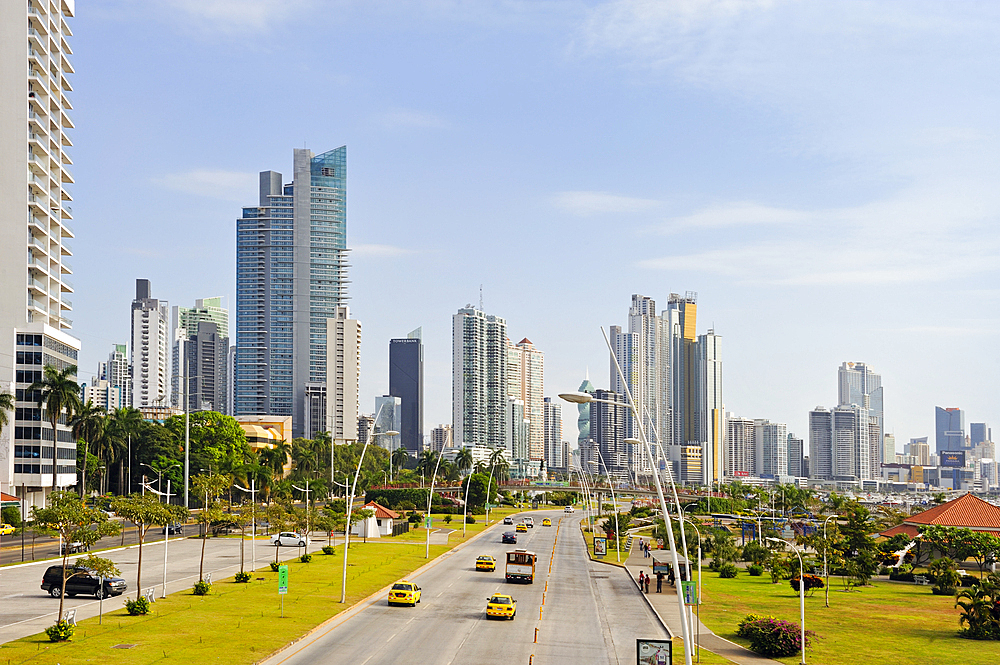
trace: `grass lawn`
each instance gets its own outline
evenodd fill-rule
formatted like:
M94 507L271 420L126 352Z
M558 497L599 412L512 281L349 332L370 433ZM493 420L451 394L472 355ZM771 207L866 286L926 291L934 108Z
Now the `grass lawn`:
M323 621L426 563L423 545L352 541L348 563L347 603L340 605L342 549L332 556L316 552L311 563L289 562L289 591L284 600L284 619L280 618L276 576L265 563L249 584L237 584L230 578L216 581L208 597L196 597L189 591L177 592L155 602L152 613L144 617L128 617L120 597L106 601L103 625L95 618L81 621L70 643L52 644L44 633L0 645L0 663L15 665L23 663L73 665L98 663L102 665L144 665L154 663L244 665L260 660L282 646L298 638ZM432 559L450 548L431 545ZM113 646L134 643L134 648L116 650Z
M806 597L806 628L817 634L807 651L807 663L833 665L833 664L878 663L882 665L927 665L959 662L963 665L993 665L1000 662L1000 642L967 640L957 636L959 610L954 607L954 597L933 596L930 587L876 580L873 586L849 593L844 592L840 579L831 577L830 608L825 608L823 590L816 590L812 597ZM787 581L772 585L769 576L751 577L742 570L736 579L722 579L707 570L703 573L703 603L700 614L703 623L721 637L748 646L746 641L735 636L737 623L748 613L767 615L799 623L799 597ZM788 664L799 663L799 655L779 660Z

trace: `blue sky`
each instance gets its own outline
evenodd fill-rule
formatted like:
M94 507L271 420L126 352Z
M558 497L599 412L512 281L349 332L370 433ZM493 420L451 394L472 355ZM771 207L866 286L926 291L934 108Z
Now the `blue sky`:
M269 169L290 174L292 147L348 148L352 313L364 323L362 411L387 389L387 341L422 325L426 351L426 428L451 419L451 314L483 293L486 311L506 317L512 340L528 337L546 354L546 395L577 388L588 369L595 384L606 387L609 362L599 327L624 323L632 292L655 297L662 308L670 292L698 292L700 333L712 325L724 338L725 407L741 416L769 418L805 435L808 409L836 401L836 368L845 360L868 362L884 377L887 428L900 440L933 434L933 406L961 406L971 421L1000 425L998 328L1000 232L997 6L975 2L816 2L708 0L581 2L234 0L109 0L78 3L74 30L75 332L84 341L80 375L87 380L113 343L127 341L129 305L137 276L152 279L154 296L190 306L196 297L235 296L235 221L242 206L256 202L256 172ZM564 437L575 440L575 409L565 408Z

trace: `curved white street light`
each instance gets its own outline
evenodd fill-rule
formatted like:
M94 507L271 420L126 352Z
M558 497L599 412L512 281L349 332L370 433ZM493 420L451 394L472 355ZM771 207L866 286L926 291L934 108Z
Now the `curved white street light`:
M372 438L374 427L368 433L358 464L348 500L345 506L345 537L342 576L342 588L341 603L346 603L347 562L351 519L353 502L360 472L364 457ZM381 406L379 410L376 414L375 422L378 422L378 417L382 410ZM399 433L395 431L390 431L385 434L398 435Z
M310 480L305 481L306 488L299 488L298 486L292 485L293 488L301 492L305 492L305 508L307 524L305 543L305 549L304 553L307 554L308 550L309 539L311 531L310 526L310 517L309 494L310 490L309 486Z
M823 527L824 533L824 573L826 589L825 590L825 607L829 608L829 573L827 563L827 552L829 548L829 542L827 538L827 524L830 519L837 517L837 515L835 514L827 517L824 521Z
M255 478L251 478L251 488L247 489L239 485L234 483L234 487L240 490L251 494L252 508L252 538L251 542L252 552L252 571L255 571L256 567L255 549L256 535L256 496L257 491L255 487ZM308 510L308 501L307 503L307 512Z
M685 516L685 520L695 528L698 539L697 555L698 559L698 574L697 615L698 624L697 633L698 640L700 643L700 606L702 602L702 540L698 526L689 517ZM695 644L698 655L698 661L700 664L700 644Z
M429 541L432 521L431 514L432 499L437 472L443 455L442 453L438 453L437 460L433 474L428 496L427 510L426 514L427 522L425 526L426 534L425 559L429 558Z
M615 519L616 543L616 552L618 564L621 562L620 553L620 527L617 503L614 492L613 483L610 476L610 473L599 450L598 451L600 463L591 459L589 463L601 466L602 464L608 477L609 485L611 489L612 503L614 507Z
M163 576L161 594L161 598L166 598L167 568L167 549L169 540L170 530L169 525L165 525L164 544L164 553ZM167 486L167 492L165 493L154 490L145 482L144 487L153 493L161 496L165 496L165 502L169 504L171 493L171 481L168 477Z
M801 658L800 663L805 665L806 636L805 631L804 604L804 591L805 585L804 574L804 565L801 552L794 544L777 538L767 537L766 540L785 545L790 545L797 555L800 561L799 589L800 601Z

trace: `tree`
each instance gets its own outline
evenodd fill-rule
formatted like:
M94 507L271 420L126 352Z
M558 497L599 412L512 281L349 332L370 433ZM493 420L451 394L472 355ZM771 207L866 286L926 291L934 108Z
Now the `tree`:
M961 577L956 570L955 562L950 557L943 557L931 563L928 567L928 571L934 578L938 592L949 595L954 593L955 588L960 584Z
M183 520L181 513L186 513L185 508L178 506L169 506L163 503L153 494L134 494L127 497L117 497L111 504L111 508L115 514L129 521L136 526L138 534L138 560L136 584L137 601L141 596L141 587L142 557L144 540L150 528L155 525L166 526Z
M2 432L9 422L8 412L14 409L15 401L13 395L5 391L0 391L0 432Z
M133 439L137 439L143 420L141 412L137 409L130 407L125 407L114 410L110 415L105 430L110 439L110 450L113 451L114 460L118 462L118 493L124 495L127 491L125 480L125 472L126 464L131 465L131 460L129 456Z
M203 581L203 568L205 548L209 530L213 522L223 521L226 517L221 504L218 499L230 486L229 478L218 474L197 475L191 479L191 491L193 495L203 500L203 506L197 517L197 521L202 527L202 535L203 541L201 549L199 568L199 582Z
M487 497L488 475L481 473L474 473L467 476L463 484L463 495L467 494L469 507L477 507L482 506L486 503Z
M417 458L417 469L422 475L428 478L434 473L438 455L436 452L427 450L420 452Z
M952 538L952 544L957 560L962 561L968 558L974 558L980 571L980 578L982 579L985 567L988 562L995 559L1000 551L1000 538L986 532L977 532L967 528L955 529Z
M405 465L409 458L409 452L404 448L400 447L393 451L390 457L392 476L394 477Z
M89 400L82 405L69 421L73 436L78 440L83 442L84 458L80 487L81 497L86 495L86 477L89 458L90 443L99 440L104 431L106 414L104 410L96 406Z
M275 502L267 506L265 512L268 523L268 532L273 528L278 534L285 529L289 522L289 514L287 505L279 502ZM275 550L275 564L278 560L278 548L276 545Z
M493 475L497 480L498 483L508 479L509 463L505 455L506 450L502 448L498 448L490 455L489 462L489 466L493 471Z
M57 490L57 459L58 440L57 423L64 414L67 419L71 419L80 406L80 388L75 379L78 368L74 365L70 365L60 370L53 366L47 364L44 368L42 380L34 382L27 388L28 393L35 393L38 406L44 408L53 433L52 480L51 488L53 492Z
M50 529L60 535L64 544L62 554L62 584L60 590L60 603L57 622L62 620L64 605L66 582L74 576L83 574L82 569L70 574L67 566L71 543L81 543L86 549L98 542L102 537L117 534L120 529L120 524L108 519L106 514L99 510L86 507L81 497L72 491L54 491L49 495L47 508L40 508L36 506L32 508L32 519L35 524L45 529ZM79 565L92 571L99 576L106 577L119 573L112 561L91 555L77 562Z
M212 411L190 413L190 468L195 469L209 469L211 473L218 473L225 469L232 469L246 462L250 451L244 431L234 418ZM184 437L184 416L173 416L165 421L164 426L170 431L178 445L183 445Z
M963 632L968 637L975 639L1000 639L1000 577L992 573L978 584L962 590L957 596L955 607L961 608L961 614L959 618L960 626L964 626Z
M454 462L458 469L464 474L468 472L472 467L474 462L471 450L467 447L463 446L456 455Z

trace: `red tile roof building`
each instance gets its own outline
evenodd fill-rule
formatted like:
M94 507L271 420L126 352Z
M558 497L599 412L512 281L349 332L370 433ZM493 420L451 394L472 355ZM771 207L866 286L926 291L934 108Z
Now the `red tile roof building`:
M990 532L1000 536L1000 507L995 506L971 494L967 493L953 500L906 518L903 523L879 534L887 538L902 533L913 537L917 535L920 527L934 525L950 527L968 528L974 531Z

